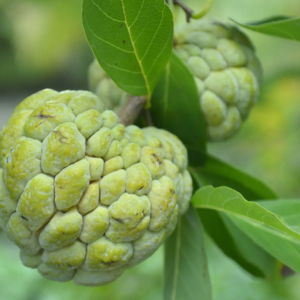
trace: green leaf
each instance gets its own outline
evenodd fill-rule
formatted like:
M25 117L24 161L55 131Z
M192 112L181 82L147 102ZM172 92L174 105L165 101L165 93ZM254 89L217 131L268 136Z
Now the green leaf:
M256 244L235 225L224 213L212 210L200 209L199 208L198 213L205 229L205 230L223 252L227 256L233 260L249 273L257 277L268 278L270 279L278 277L279 271L279 264L277 260L266 252L266 251Z
M200 107L198 94L195 82L193 76L186 66L177 56L173 51L170 61L160 79L153 94L151 110L152 116L155 126L168 130L178 136L186 145L196 149L206 150L206 124Z
M172 49L173 29L173 20L171 12L164 0L113 0L109 1L97 0L83 0L83 23L87 39L99 63L120 88L133 95L146 95L150 97L164 69L170 58Z
M275 193L271 189L258 179L253 177L234 167L207 153L203 153L199 151L190 151L189 158L194 157L192 163L194 163L189 169L194 178L197 180L199 187L206 185L213 185L214 187L225 186L235 189L242 194L249 200L276 199L277 197Z
M232 21L241 26L248 29L262 33L270 35L284 38L297 41L300 41L300 17L275 16L277 17L272 17L267 19L255 22L245 24L237 22L238 21L232 20Z
M249 202L245 200L241 194L229 188L225 187L214 188L209 185L197 191L192 200L193 205L198 209L209 209L225 213L235 225L266 251L297 272L300 272L300 226L290 226L281 218L254 202Z
M257 203L278 216L284 220L289 226L296 226L294 230L298 230L298 226L300 223L300 203L299 199L290 199L286 200L280 199L282 200L270 201L266 201L264 200L260 201L256 201Z
M300 275L290 276L284 280L265 280L261 278L254 277L244 271L235 263L229 259L214 245L210 239L205 239L205 243L207 251L210 274L214 300L292 300L299 300Z
M235 261L248 272L253 275L259 277L272 278L278 276L278 262L264 250L256 244L246 235L236 227L228 217L224 213L212 210L198 210L198 212L205 230L224 253L229 257ZM205 158L202 163L202 166L196 167L188 167L194 179L197 188L212 184L216 187L224 185L235 189L247 196L248 200L254 200L266 198L276 198L275 194L266 186L260 181L208 154L204 154Z
M208 271L207 261L204 244L202 225L195 209L191 206L186 214L181 217L178 222L178 225L175 231L167 240L165 244L165 275L164 300L193 300L197 299L206 300L212 300L210 281Z

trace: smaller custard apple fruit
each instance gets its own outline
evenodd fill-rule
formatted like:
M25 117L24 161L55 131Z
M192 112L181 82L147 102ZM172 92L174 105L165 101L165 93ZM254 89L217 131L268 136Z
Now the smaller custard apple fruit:
M63 282L71 280L80 285L94 286L106 284L116 279L127 269L141 262L153 254L164 241L174 230L179 216L187 210L192 193L192 179L186 168L188 161L186 148L177 137L170 133L153 127L141 129L133 125L124 128L115 112L108 110L98 96L86 91L70 91L58 92L46 89L27 98L17 106L11 117L1 132L0 141L1 164L0 169L0 223L10 240L20 248L20 257L25 267L36 268L40 274L49 279Z
M129 98L129 94L124 91L118 87L115 83L109 76L102 68L99 64L96 59L95 59L89 68L88 73L89 89L99 96L108 109L112 110L118 113L122 106L126 103Z
M247 118L252 107L257 100L262 79L262 68L260 62L256 56L252 44L245 34L236 27L215 21L199 20L184 24L179 25L175 28L174 39L174 48L176 53L187 65L189 69L194 76L199 96L199 102L205 117L207 125L207 132L208 136L211 141L218 141L227 139L237 132L243 121Z

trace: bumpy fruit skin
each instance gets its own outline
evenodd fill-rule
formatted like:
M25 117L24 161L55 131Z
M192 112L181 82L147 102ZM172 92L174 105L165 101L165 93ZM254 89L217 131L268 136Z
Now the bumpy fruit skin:
M253 46L245 34L240 31L235 27L223 24L216 21L210 21L200 20L185 24L180 25L175 28L174 39L174 48L179 57L185 62L194 76L200 99L200 104L203 112L206 119L208 136L211 141L219 141L227 139L233 135L240 127L242 123L247 117L252 107L257 100L259 92L259 86L262 80L262 70L261 65L258 59L255 55Z
M49 279L63 282L71 280L80 285L95 286L106 284L116 279L127 269L141 262L154 253L175 228L178 217L187 210L192 192L192 181L187 169L187 153L185 147L177 137L166 131L153 128L140 129L132 124L126 128L120 123L117 115L112 111L106 109L100 98L89 92L81 91L66 91L61 93L48 89L30 96L18 105L13 114L1 132L0 149L1 158L0 177L0 223L9 237L21 250L20 257L24 265L30 268L37 268L40 274Z
M117 114L120 109L128 100L129 94L124 91L118 87L115 83L101 67L98 63L96 59L95 59L89 68L88 74L89 86L90 90L100 97L108 109L115 111Z
M223 24L217 21L207 20L203 20L197 21L193 20L189 23L180 25L175 28L174 39L174 49L179 57L185 62L194 76L199 95L199 102L207 123L207 136L210 141L221 141L229 138L236 133L241 126L242 122L246 119L252 107L257 100L262 79L262 68L259 60L255 55L254 49L250 41L245 34L239 31L237 27ZM121 91L106 74L95 60L90 67L89 75L90 89L101 97L103 93L102 85L108 88L105 94L105 102L108 107L113 110L118 111L123 104L127 101L126 93Z

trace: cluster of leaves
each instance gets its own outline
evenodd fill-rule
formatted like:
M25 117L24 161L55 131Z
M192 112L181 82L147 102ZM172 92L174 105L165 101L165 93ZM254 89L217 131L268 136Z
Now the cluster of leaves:
M225 254L254 276L272 279L279 278L283 264L300 273L300 228L298 224L300 205L300 200L278 200L276 196L268 187L258 180L208 154L206 150L206 134L205 121L200 108L196 86L192 75L183 62L172 52L173 34L173 19L171 10L164 0L150 0L144 1L122 0L107 1L95 0L83 0L83 23L88 41L99 63L120 88L133 95L140 96L146 95L155 126L169 130L178 136L185 144L189 152L190 170L194 180L195 191L190 209L179 221L176 231L166 242L165 251L165 300L188 299L199 299L208 300L212 298L203 237L205 230ZM246 28L267 34L300 41L299 18L276 17L263 21L245 25L238 24Z

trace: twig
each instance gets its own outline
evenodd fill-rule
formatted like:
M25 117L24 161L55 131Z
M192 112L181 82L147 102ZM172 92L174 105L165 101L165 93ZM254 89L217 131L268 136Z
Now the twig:
M128 126L134 123L134 122L139 115L145 105L147 98L145 97L141 97L131 96L125 105L123 106L118 115L121 123L125 126Z
M149 109L143 109L142 113L145 119L147 126L154 126L154 125L151 114Z
M191 9L186 5L179 0L173 0L174 5L178 5L179 6L185 11L186 15L187 22L189 22L193 14L193 10Z
M288 267L284 265L283 266L281 270L281 274L283 278L285 278L290 276L296 273L294 272L296 271L294 271Z

